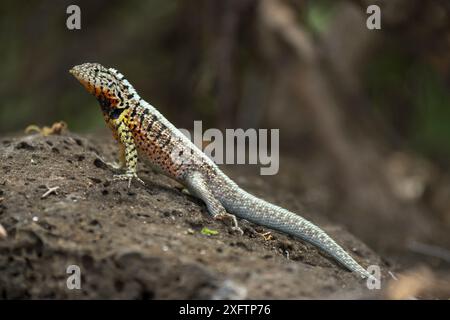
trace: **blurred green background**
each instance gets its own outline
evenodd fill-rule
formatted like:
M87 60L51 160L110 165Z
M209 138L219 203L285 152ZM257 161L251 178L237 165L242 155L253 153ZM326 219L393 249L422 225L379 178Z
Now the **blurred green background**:
M274 37L262 26L261 1L166 0L130 1L3 1L0 16L0 69L3 77L0 83L0 133L22 131L28 124L49 125L58 120L65 120L72 131L85 132L104 127L96 101L84 92L68 72L71 66L86 62L96 62L116 68L125 74L141 95L177 125L191 129L194 119L203 119L208 126L229 127L280 127L282 139L293 134L303 135L302 120L295 127L291 118L304 118L301 103L281 91L287 100L279 104L272 89L285 81L277 70L286 70L294 60L282 40L271 41L272 50L263 49L266 37ZM367 31L365 24L365 1L312 1L292 0L278 2L292 13L297 27L306 34L320 56L325 76L341 68L338 64L342 60L347 71L336 75L350 74L357 86L350 85L348 90L334 87L341 80L328 82L338 92L337 97L351 96L340 100L342 105L351 104L370 120L376 122L388 143L408 147L447 164L450 157L449 30L448 5L437 0L430 10L427 2L408 1L410 9L383 7L386 1L378 1L382 7L382 31ZM78 4L81 9L81 30L67 30L66 25L68 4ZM364 48L358 59L339 48L335 54L333 41L356 48L358 40ZM352 109L341 109L342 118L351 117ZM397 15L389 14L395 8ZM426 16L417 15L426 11Z

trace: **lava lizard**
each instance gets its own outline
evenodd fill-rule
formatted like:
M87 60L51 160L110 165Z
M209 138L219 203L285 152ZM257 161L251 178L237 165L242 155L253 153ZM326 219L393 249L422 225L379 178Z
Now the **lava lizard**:
M206 205L208 212L215 220L231 220L233 230L242 231L238 226L236 216L299 238L312 244L324 251L348 269L363 278L372 276L340 246L320 228L298 215L283 208L260 199L242 189L219 169L213 161L209 158L155 108L140 97L132 86L119 71L112 68L106 68L96 63L85 63L72 68L70 72L88 91L95 96L100 104L104 118L120 145L119 167L126 168L125 173L113 176L115 180L127 180L129 188L133 178L142 183L144 182L137 176L137 167L138 157L150 163L152 167L185 185L191 194L201 199Z

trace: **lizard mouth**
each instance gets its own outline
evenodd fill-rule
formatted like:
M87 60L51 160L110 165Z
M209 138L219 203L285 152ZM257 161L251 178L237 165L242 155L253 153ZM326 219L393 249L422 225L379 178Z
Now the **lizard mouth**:
M85 71L83 70L83 66L81 65L77 65L79 66L75 66L69 70L69 73L73 75L79 82L81 84L86 88L89 93L96 94L95 87L92 82L92 81L89 80L89 74Z
M75 78L81 82L82 78L83 78L82 76L82 72L80 72L80 70L79 66L76 66L72 67L69 71L69 73L73 75Z
M71 74L78 78L85 76L85 77L89 75L87 74L93 73L91 74L96 73L100 71L103 67L100 65L96 63L83 63L85 64L77 65L73 66L69 71Z

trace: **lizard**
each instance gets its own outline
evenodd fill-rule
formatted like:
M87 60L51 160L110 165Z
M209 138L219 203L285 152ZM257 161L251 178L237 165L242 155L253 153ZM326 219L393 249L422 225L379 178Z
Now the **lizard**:
M370 278L371 274L357 262L321 228L297 214L259 198L242 189L230 178L186 136L171 123L153 106L140 97L134 88L120 72L113 68L107 68L97 63L85 63L73 67L69 72L84 86L87 91L95 96L99 103L106 123L119 145L119 163L117 167L124 169L124 173L114 175L113 180L127 181L129 189L133 179L145 184L137 175L138 158L149 164L158 171L183 184L191 194L204 202L208 212L214 219L231 223L231 229L243 234L238 225L236 216L295 237L312 244L322 250L348 269L362 278Z

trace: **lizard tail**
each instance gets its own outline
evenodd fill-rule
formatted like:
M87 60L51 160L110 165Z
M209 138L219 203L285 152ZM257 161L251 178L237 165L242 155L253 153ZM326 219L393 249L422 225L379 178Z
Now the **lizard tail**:
M321 229L309 221L294 213L256 197L239 188L239 190L234 193L234 197L228 197L220 200L226 209L231 213L237 216L272 229L294 236L312 244L324 251L348 269L363 278L372 277L372 275L353 259L349 254Z

